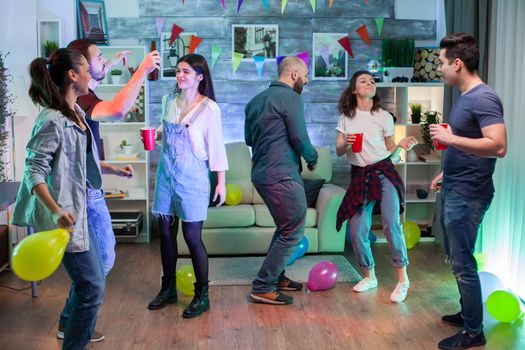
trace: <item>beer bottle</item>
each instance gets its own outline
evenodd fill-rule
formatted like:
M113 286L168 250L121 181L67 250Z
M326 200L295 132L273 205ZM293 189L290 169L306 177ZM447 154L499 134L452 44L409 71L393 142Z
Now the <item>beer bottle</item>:
M148 78L149 81L157 81L159 72L158 69L156 69L149 73ZM150 52L155 51L156 49L156 41L154 40L152 40L150 46Z

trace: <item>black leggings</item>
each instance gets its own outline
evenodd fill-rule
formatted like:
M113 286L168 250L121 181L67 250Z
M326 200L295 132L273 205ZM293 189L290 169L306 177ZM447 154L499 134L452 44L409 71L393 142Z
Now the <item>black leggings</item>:
M189 249L197 283L198 285L203 286L208 285L208 257L207 252L202 240L202 229L203 221L197 222L186 222L182 221L182 227L183 235L186 243ZM161 251L161 255L164 279L173 279L176 275L176 264L178 255L177 244L177 235L179 218L165 217L160 217Z

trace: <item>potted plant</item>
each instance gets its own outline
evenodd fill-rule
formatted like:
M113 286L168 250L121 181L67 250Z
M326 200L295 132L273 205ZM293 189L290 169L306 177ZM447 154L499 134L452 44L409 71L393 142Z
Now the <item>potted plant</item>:
M121 146L120 147L124 154L132 154L133 150L133 145L128 143L126 140L122 140L119 146Z
M0 182L8 181L10 180L8 172L9 168L9 149L8 144L9 134L7 126L7 120L15 115L9 106L13 101L13 98L8 89L8 81L11 81L11 76L4 65L4 58L8 55L4 55L0 51Z
M120 84L120 79L122 74L122 70L120 69L112 69L110 72L111 77L112 79L112 83L115 84Z
M382 59L383 71L387 71L390 81L398 76L401 77L412 78L413 74L414 46L414 39L403 39L399 40L395 39L384 39L381 41L382 51Z
M439 124L441 121L441 114L436 111L427 111L423 113L421 123L420 122L421 128L421 132L423 140L429 151L434 151L434 145L430 135L429 125L434 124Z
M59 48L59 47L57 42L52 40L46 40L43 45L44 53L44 57L48 58L53 52Z
M417 103L412 103L414 104L410 104L411 114L411 119L413 124L419 124L421 120L421 117L422 105Z

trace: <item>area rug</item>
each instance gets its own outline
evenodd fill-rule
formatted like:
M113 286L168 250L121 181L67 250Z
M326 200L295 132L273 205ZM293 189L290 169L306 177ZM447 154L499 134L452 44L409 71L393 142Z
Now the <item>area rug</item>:
M251 285L251 284L264 260L264 256L256 257L218 257L209 259L210 268L209 273L210 284L215 285ZM323 261L329 261L335 263L339 270L339 277L338 282L350 282L354 283L360 280L361 277L348 261L342 255L307 255L296 261L293 265L286 267L286 275L292 279L305 283L307 282L310 270L317 263ZM178 268L187 264L191 264L191 259L179 259L178 264Z

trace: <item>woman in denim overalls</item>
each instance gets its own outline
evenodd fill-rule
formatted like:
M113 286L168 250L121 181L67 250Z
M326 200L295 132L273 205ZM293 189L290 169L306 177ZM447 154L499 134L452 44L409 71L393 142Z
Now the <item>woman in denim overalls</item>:
M183 313L184 318L196 317L209 309L208 290L208 261L207 252L202 240L202 225L207 216L210 193L209 170L218 172L218 184L215 190L214 201L220 198L217 206L221 206L225 199L225 172L228 167L225 148L223 140L220 110L215 101L210 72L204 57L191 53L179 59L177 70L177 92L165 95L162 100L163 112L158 133L162 135L162 147L156 179L155 198L152 212L160 219L161 243L161 253L163 272L161 291L148 305L149 310L160 309L167 304L176 302L175 276L177 255L177 246L176 239L179 217L182 221L182 228L185 241L189 248L196 279L195 288L195 296Z

